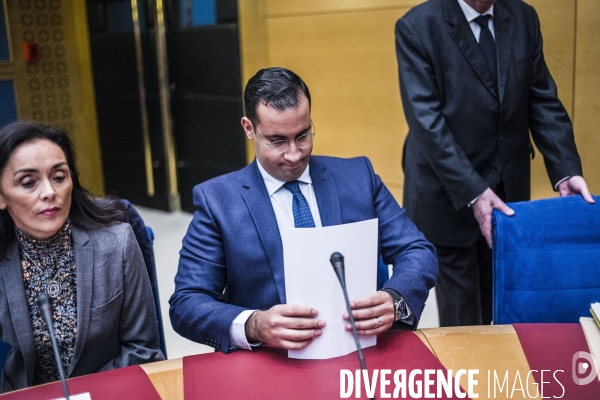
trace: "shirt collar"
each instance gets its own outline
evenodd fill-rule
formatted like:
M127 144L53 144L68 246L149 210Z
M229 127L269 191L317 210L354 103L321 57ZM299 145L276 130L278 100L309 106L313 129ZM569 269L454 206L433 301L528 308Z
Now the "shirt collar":
M69 219L67 219L61 228L49 239L43 240L34 239L28 236L15 226L14 228L17 239L22 250L31 253L33 252L38 254L39 256L49 254L59 254L63 253L67 250L67 246L72 246L72 234L71 223Z
M489 15L494 16L493 10L494 12L494 5L491 6L487 11L482 14L480 14L470 6L463 0L458 0L459 5L461 8L468 22L471 22L476 18L481 15Z
M256 161L259 171L263 179L268 193L270 197L282 187L286 182L277 179L268 173L263 167L257 157ZM311 165L307 165L305 170L297 180L300 182L308 184L312 184L312 181L309 170Z

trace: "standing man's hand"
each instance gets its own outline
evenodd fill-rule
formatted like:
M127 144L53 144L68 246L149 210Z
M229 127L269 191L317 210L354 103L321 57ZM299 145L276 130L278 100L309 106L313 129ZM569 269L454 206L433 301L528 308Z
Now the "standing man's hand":
M319 314L317 310L307 306L288 304L274 305L270 310L254 312L248 319L245 326L247 340L250 342L263 342L269 346L283 348L290 350L296 350L304 348L312 342L313 338L321 335L321 330L325 325L325 321L314 318Z
M591 195L589 191L586 183L582 176L573 176L561 182L558 186L558 190L561 196L567 196L572 195L581 194L584 199L590 204L594 204L595 202Z
M372 294L351 301L350 304L357 329L358 335L370 335L382 333L389 329L393 324L395 317L395 312L394 301L390 294L383 291L378 291ZM348 313L344 313L343 318L349 322L346 325L346 330L352 331Z
M482 233L491 249L492 245L492 213L493 209L497 209L507 215L512 216L514 215L514 211L509 207L489 188L481 194L472 206L474 215L478 222Z

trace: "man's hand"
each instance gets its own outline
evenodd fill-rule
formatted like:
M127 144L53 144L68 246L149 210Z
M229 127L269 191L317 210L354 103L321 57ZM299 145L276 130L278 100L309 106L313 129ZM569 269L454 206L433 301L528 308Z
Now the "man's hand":
M492 210L497 209L507 215L512 216L514 215L514 211L509 207L489 188L482 193L472 206L474 215L478 222L482 233L491 249L492 246Z
M310 344L313 338L321 335L321 330L325 325L325 321L314 318L319 312L311 307L296 305L282 304L274 306L268 310L255 312L247 319L245 327L247 340L250 342L263 342L269 346L283 348L290 350L296 350L304 348Z
M379 291L370 295L351 301L350 304L357 329L358 335L370 335L382 333L391 327L394 321L395 313L394 300L389 294L383 291ZM346 326L346 330L353 330L349 322ZM348 313L344 313L344 319L349 321L349 317Z
M591 195L589 191L586 183L582 176L573 176L561 182L558 186L558 190L561 197L570 195L581 194L584 199L590 204L594 204L595 202Z

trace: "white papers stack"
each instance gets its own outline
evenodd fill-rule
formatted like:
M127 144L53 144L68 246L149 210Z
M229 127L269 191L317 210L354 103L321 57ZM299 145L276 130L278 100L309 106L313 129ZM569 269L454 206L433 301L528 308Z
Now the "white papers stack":
M589 348L595 362L595 367L598 372L597 376L600 381L600 367L599 363L600 359L600 328L596 324L593 318L585 317L580 317L580 323L584 332Z
M288 304L299 304L313 307L319 311L318 318L326 321L326 327L322 329L323 334L304 349L288 351L288 357L306 359L325 359L344 355L357 350L352 332L345 329L347 321L343 319L346 307L341 286L329 260L332 252L339 252L345 257L345 270L347 290L350 301L376 292L377 267L378 219L354 223L320 228L283 229L281 233L283 246L286 295ZM361 336L361 344L363 348L376 345L376 336Z
M600 328L600 303L592 303L590 307L590 311L595 321L599 328Z

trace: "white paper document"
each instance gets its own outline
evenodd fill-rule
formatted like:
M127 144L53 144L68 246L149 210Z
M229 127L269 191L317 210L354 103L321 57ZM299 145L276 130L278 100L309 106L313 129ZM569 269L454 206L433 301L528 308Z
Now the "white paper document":
M346 285L350 301L374 293L377 285L377 269L378 219L373 219L368 221L318 228L296 228L282 229L281 233L283 245L286 297L288 304L299 304L313 307L319 311L317 318L326 321L326 325L322 330L322 335L318 337L305 349L288 351L288 357L302 359L325 359L341 356L355 351L356 347L352 331L346 331L345 326L348 322L342 318L347 309L340 283L329 261L332 253L339 252L344 256ZM362 349L376 344L376 335L360 336Z
M585 317L580 317L580 323L584 332L588 346L593 357L592 360L596 369L598 374L596 379L600 380L600 329L593 318Z

